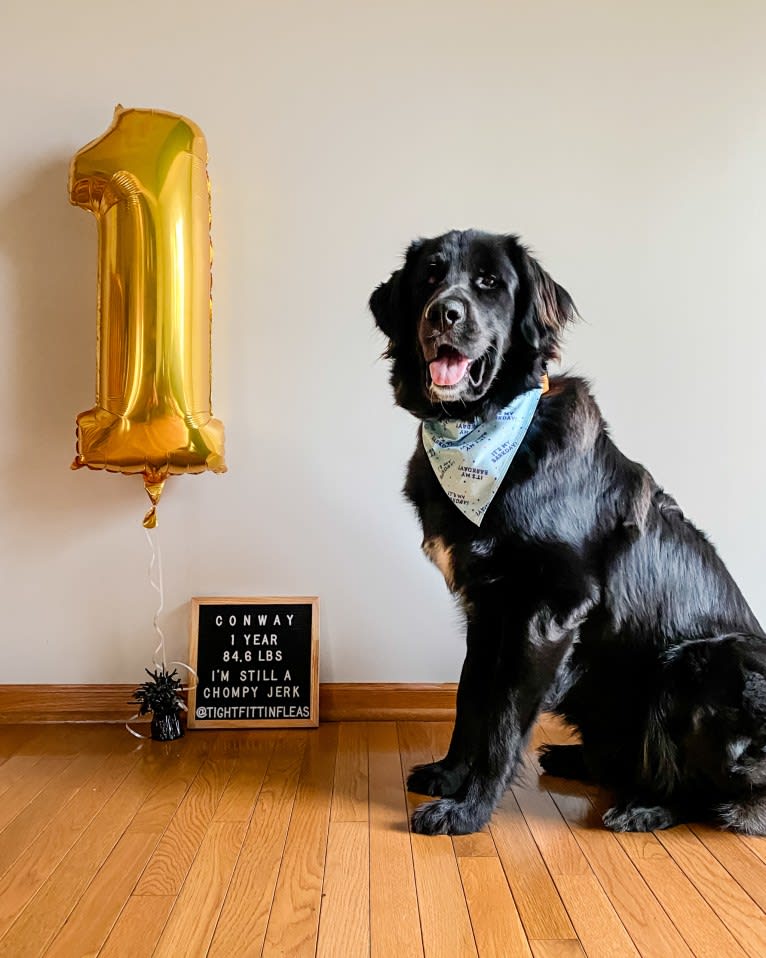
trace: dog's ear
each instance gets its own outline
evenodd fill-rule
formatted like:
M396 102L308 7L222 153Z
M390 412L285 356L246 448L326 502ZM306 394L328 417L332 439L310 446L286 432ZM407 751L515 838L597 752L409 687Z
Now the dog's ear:
M561 336L566 326L577 317L577 310L569 293L555 281L520 242L517 237L510 237L508 248L509 255L519 276L519 290L517 296L518 329L531 348L542 354L546 361L559 359L559 345Z
M369 300L369 307L377 325L386 336L392 341L397 340L401 312L400 305L401 298L400 294L403 268L393 273L390 278L375 289Z
M402 268L394 272L388 280L377 287L372 294L369 301L369 307L375 319L377 325L393 344L400 339L403 314L406 307L405 296L405 288L406 276L413 266L416 256L423 244L422 240L416 240L409 247L406 253L405 262Z

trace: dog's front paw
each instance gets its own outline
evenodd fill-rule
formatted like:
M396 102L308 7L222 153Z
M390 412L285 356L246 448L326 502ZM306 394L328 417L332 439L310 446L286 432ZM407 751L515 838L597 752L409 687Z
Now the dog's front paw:
M437 795L446 796L453 795L464 781L467 770L464 766L452 769L447 767L441 762L414 766L407 780L407 790L419 794L435 796Z
M605 826L612 831L623 832L646 832L665 829L671 827L676 824L678 820L675 814L669 809L663 806L646 806L636 802L631 802L626 804L612 807L605 812L602 819Z
M444 798L419 805L412 815L412 830L418 834L435 835L444 834L448 835L467 834L478 831L486 824L489 815L474 806L449 798Z

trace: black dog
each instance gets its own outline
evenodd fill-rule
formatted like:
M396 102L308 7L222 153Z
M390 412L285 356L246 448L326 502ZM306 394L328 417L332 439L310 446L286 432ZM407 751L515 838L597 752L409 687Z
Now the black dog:
M711 817L724 827L766 835L766 636L715 550L641 465L628 460L615 446L585 381L567 376L552 378L500 487L478 526L454 505L441 486L420 440L410 463L404 492L420 514L426 553L439 565L451 590L461 598L467 621L467 652L459 683L456 722L448 753L441 761L414 769L407 783L411 791L444 797L420 806L413 815L413 829L426 834L472 832L484 826L517 768L529 731L541 708L553 709L579 730L583 745L547 747L540 758L547 773L597 781L614 789L618 799L603 820L613 830L652 830L690 818ZM542 384L549 361L557 359L560 334L576 314L572 301L514 237L468 231L413 243L402 268L373 292L369 306L387 338L395 402L422 420L489 420L519 395Z

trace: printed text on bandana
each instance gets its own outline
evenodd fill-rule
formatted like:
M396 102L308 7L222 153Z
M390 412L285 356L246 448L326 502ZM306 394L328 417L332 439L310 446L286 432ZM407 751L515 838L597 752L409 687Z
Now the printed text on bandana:
M476 525L480 525L500 486L527 432L543 390L539 388L522 393L490 420L437 420L424 422L422 428L423 445L438 481L454 505Z

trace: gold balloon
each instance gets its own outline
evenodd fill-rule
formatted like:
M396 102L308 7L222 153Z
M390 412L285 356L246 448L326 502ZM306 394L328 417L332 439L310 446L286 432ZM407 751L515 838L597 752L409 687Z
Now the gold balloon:
M211 291L210 198L206 140L198 126L182 116L153 110L125 109L118 105L110 129L76 153L70 166L69 195L71 203L94 213L98 224L98 345L96 406L77 417L77 454L72 466L142 475L153 507L143 521L148 528L156 524L155 508L168 475L225 471L223 424L212 417L210 393Z

